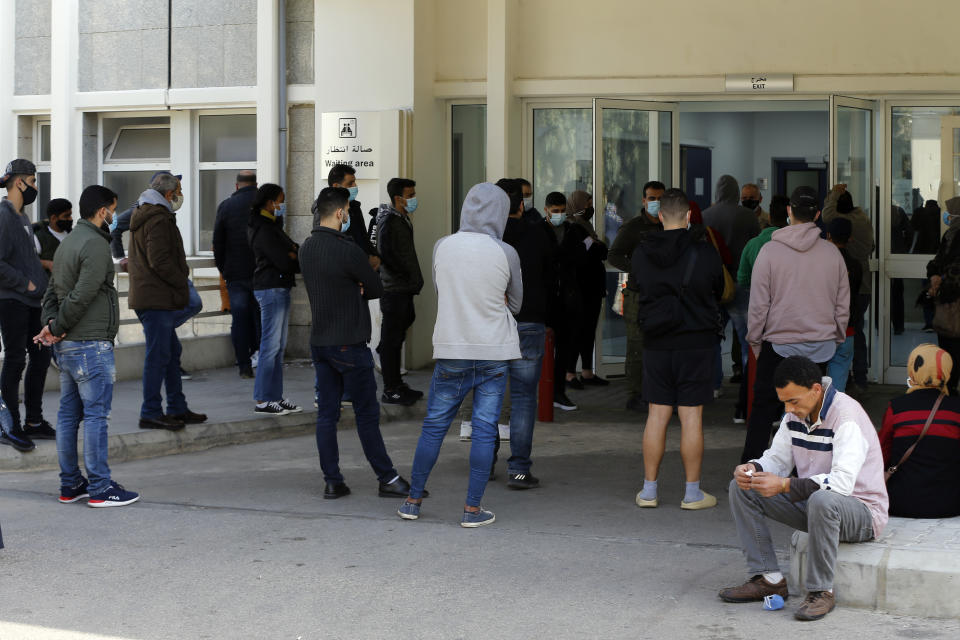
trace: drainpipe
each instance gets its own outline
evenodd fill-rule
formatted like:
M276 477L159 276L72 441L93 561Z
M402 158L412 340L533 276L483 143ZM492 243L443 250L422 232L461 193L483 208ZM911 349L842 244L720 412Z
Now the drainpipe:
M279 163L279 185L286 190L287 174L287 138L288 134L287 123L287 76L286 53L287 32L286 27L286 0L280 0L278 26L279 30L278 45L279 53L278 57L279 63Z

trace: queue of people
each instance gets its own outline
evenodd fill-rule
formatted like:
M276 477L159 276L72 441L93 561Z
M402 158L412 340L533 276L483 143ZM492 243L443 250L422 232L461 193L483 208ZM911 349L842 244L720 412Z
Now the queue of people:
M427 483L447 432L467 394L473 395L470 473L460 524L467 529L489 525L497 518L481 501L497 464L499 418L509 383L511 410L507 487L522 490L541 486L530 470L539 380L547 335L555 337L554 406L574 411L566 389L609 384L593 371L595 326L606 294L604 261L629 271L623 306L628 329L628 409L647 412L643 441L644 480L635 500L639 508L656 508L667 426L676 406L681 425L680 451L685 477L682 510L709 510L718 500L701 486L703 406L715 400L717 353L727 318L743 346L733 351L745 374L754 360L756 375L743 452L727 492L747 563L749 581L719 592L728 603L788 595L765 521L771 519L811 533L805 599L795 615L802 620L820 619L832 610L837 544L879 537L890 513L922 518L960 514L955 450L960 437L950 313L960 300L959 198L948 202L950 227L927 271L937 300L942 348L923 344L910 355L908 393L891 401L880 435L859 403L842 391L849 371L857 382L857 331L862 329L863 249L873 246L843 185L836 186L824 206L811 188L801 186L763 212L758 189L724 175L717 184L717 203L700 214L684 192L655 181L644 185L643 211L621 227L609 250L593 228L591 195L548 193L542 214L533 207L530 182L516 178L474 185L463 203L460 229L435 243L431 268L439 305L433 336L434 370L409 482L399 474L380 433L380 402L410 405L425 395L402 382L400 353L424 279L413 240L416 182L396 177L369 228L364 227L353 168L338 164L312 205L313 228L301 247L285 233L286 193L278 184L258 184L252 171L237 174L236 192L219 205L214 231L214 254L229 291L238 374L253 378L253 412L280 415L303 410L283 395L283 356L287 340L292 287L301 273L311 310L311 350L316 383L316 443L328 500L352 493L340 468L336 428L344 400L353 404L360 442L383 497L403 498L396 514L407 521L421 518ZM118 228L117 195L99 184L83 189L76 227L69 201L52 201L45 227L31 227L22 211L36 196L36 168L20 158L10 163L0 181L9 194L0 204L0 320L4 349L0 442L28 452L35 438L56 438L61 470L60 502L102 507L130 505L140 497L112 479L107 459L107 434L114 379L113 347L120 319L110 232ZM178 430L208 418L189 409L182 387L181 348L175 329L199 311L175 219L183 198L181 176L159 171L127 216L131 306L143 326L146 342L140 427ZM43 419L40 397L51 351L60 371L61 397L56 429ZM373 327L367 301L380 299L383 392L378 401L370 341ZM18 387L29 353L24 419L20 422ZM84 430L84 477L76 442L81 422Z

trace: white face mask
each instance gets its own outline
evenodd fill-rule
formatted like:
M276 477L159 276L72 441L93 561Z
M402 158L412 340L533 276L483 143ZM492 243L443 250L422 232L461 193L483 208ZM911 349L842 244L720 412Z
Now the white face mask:
M179 210L182 206L183 202L183 195L176 195L170 203L171 205L171 209L175 212Z
M523 202L524 210L527 211L533 209L533 196L523 197Z

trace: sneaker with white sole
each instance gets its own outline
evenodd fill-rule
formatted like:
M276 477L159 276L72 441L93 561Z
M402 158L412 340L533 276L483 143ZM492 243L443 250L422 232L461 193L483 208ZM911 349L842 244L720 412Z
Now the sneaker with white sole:
M256 405L254 411L258 413L280 416L286 415L290 413L290 411L282 406L279 402L267 402Z
M88 502L88 506L96 508L109 507L116 507L128 505L139 500L140 497L138 493L126 490L118 483L111 481L109 489L102 493L90 496Z
M61 485L60 492L59 502L65 504L74 503L82 499L89 497L88 490L88 482L86 478L81 478L81 481L76 485L71 487L69 486Z
M495 520L495 516L493 512L487 511L480 507L479 511L475 512L464 510L460 526L466 528L474 528L492 524Z
M420 516L421 503L413 503L405 500L398 509L397 513L402 519L411 520L417 520Z
M291 401L285 398L283 398L277 403L282 407L288 411L288 413L297 413L302 412L302 408Z
M573 402L563 393L558 393L554 395L553 406L565 411L570 411L577 410L578 406Z

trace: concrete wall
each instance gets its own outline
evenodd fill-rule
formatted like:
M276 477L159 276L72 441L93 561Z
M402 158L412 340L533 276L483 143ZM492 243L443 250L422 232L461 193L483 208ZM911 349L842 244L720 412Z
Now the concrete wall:
M172 41L172 87L179 88L237 86L256 86L257 49L256 26L257 0L173 0Z
M311 232L313 219L311 205L316 196L313 186L314 168L315 108L311 105L292 107L289 111L288 121L289 161L287 176L286 198L288 213L286 217L286 232L296 242L302 244ZM287 349L288 357L309 357L309 339L311 315L305 287L299 286L293 289Z
M287 80L288 84L312 84L314 80L314 0L286 0L286 28L287 48L286 52Z
M51 0L16 0L16 34L14 68L15 95L31 95L48 94L50 90L51 68L50 48L51 28Z
M80 91L100 91L163 88L167 87L168 9L166 0L127 0L123 2L104 2L100 0L80 0L79 23L79 54L78 85Z

